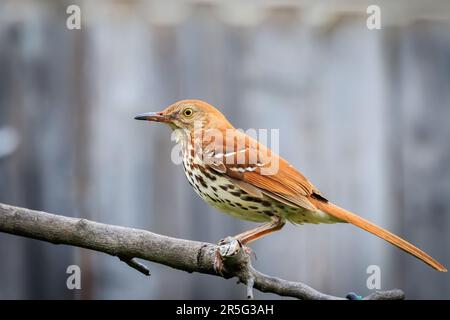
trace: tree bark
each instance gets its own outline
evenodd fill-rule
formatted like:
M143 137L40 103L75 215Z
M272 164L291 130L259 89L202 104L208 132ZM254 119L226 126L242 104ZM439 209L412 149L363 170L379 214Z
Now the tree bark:
M253 298L253 287L263 292L271 292L279 295L311 300L313 299L326 300L347 299L324 294L302 283L289 281L266 275L253 268L250 257L235 239L230 237L218 245L169 237L143 230L104 224L83 219L73 218L6 205L0 203L0 232L31 238L56 244L62 244L89 249L109 254L118 258L142 273L150 276L150 272L147 267L136 260L137 258L165 265L177 269L189 272L196 272L229 278L236 277L243 283L247 284L247 298ZM364 298L366 300L383 300L404 299L404 293L400 290L396 289L388 291L374 293ZM214 265L217 249L221 253L224 264L224 271L220 273L216 272ZM356 295L349 295L351 300Z

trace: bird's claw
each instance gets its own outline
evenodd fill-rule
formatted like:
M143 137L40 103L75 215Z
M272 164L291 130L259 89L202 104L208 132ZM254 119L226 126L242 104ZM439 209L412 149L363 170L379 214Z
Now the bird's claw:
M256 260L257 260L257 256L255 252L249 247L244 246L242 247L245 253L249 256L255 259Z
M227 237L227 238L220 240L217 245L215 252L214 261L214 270L218 273L222 275L225 271L224 260L235 255L240 251L242 247L239 241L232 237Z
M224 266L223 259L220 253L220 249L218 248L216 248L214 256L214 263L213 265L215 272L221 275L223 275L224 270Z
M215 252L214 261L214 270L222 276L225 270L224 261L225 260L232 257L237 255L240 251L244 251L244 253L250 256L256 257L255 253L248 247L242 245L240 241L233 237L227 237L227 238L220 240L217 245Z

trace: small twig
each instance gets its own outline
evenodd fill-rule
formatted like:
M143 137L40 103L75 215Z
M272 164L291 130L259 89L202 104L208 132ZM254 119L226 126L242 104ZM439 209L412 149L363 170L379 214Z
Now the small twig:
M405 299L405 295L403 291L398 289L393 289L395 290L382 291L378 291L369 295L368 296L363 298L363 300L403 300Z
M138 260L134 258L130 258L119 256L119 259L124 262L131 267L142 273L147 276L150 276L151 274L149 268L143 264L137 261Z
M249 275L246 286L247 288L247 298L250 299L254 299L253 290L254 282L254 278L250 275Z

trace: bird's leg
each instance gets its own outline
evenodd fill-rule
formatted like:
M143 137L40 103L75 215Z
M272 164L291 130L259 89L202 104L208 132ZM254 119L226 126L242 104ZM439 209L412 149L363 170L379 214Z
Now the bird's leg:
M245 245L269 234L279 230L284 226L285 222L281 218L277 217L270 222L250 230L244 232L233 237L236 239L243 245Z
M221 252L221 247L230 242L229 238L236 240L248 255L252 253L251 249L244 246L247 244L273 232L280 230L284 226L285 222L282 218L276 217L270 222L262 225L250 230L246 231L235 236L224 239L220 241L216 250L215 255L214 268L218 273L222 273L223 269L223 258ZM225 251L229 251L228 246Z

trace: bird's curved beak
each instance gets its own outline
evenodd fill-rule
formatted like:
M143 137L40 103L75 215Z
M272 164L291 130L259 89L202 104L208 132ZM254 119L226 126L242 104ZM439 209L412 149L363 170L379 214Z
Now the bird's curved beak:
M160 112L150 112L146 113L140 114L134 117L135 120L141 120L159 122L170 122L171 120L170 118L164 115Z

